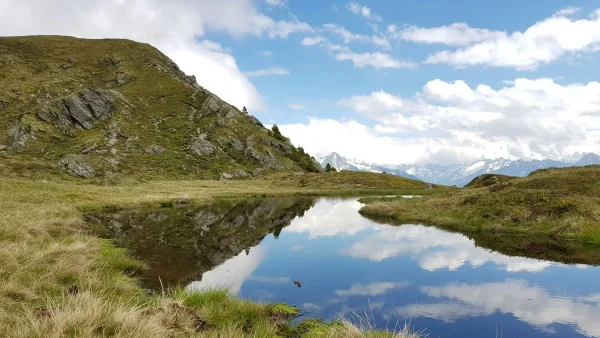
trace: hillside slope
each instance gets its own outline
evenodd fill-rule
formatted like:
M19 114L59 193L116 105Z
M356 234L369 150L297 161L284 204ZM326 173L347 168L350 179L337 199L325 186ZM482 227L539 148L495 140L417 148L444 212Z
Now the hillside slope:
M0 172L5 175L28 176L72 175L83 178L101 177L172 178L188 177L213 179L255 176L274 171L322 171L320 165L300 148L295 148L287 139L268 130L253 116L230 105L196 83L195 77L186 75L167 57L152 46L131 41L113 39L91 40L54 36L0 38Z
M554 169L545 169L536 171L524 178L501 177L488 175L472 182L469 188L412 200L401 199L390 201L372 203L361 210L361 214L378 219L384 219L396 222L418 222L442 227L463 232L486 231L493 233L527 233L536 235L545 234L561 237L572 238L591 243L600 243L600 166L588 166Z

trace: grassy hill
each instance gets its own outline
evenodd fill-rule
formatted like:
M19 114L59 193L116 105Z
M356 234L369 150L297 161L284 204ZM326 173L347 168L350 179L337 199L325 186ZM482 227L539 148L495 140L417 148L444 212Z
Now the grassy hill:
M416 222L438 226L467 233L472 232L485 231L499 233L545 234L560 238L570 238L592 243L600 243L600 166L588 166L557 169L546 169L537 171L524 178L499 177L495 179L489 176L476 179L466 189L454 190L450 193L435 195L419 199L408 200L404 199L381 201L374 201L361 210L362 214L369 217L390 220L398 223L407 222Z
M497 174L484 174L475 178L464 187L469 188L476 188L487 187L501 183L505 183L511 181L517 177L505 175Z
M284 137L264 128L256 118L230 105L196 83L196 78L182 73L176 64L152 46L127 40L110 39L92 40L55 36L0 38L0 172L4 176L24 176L45 177L59 174L87 178L133 177L138 178L201 178L206 179L248 177L276 171L321 171L320 165L300 148L296 148Z

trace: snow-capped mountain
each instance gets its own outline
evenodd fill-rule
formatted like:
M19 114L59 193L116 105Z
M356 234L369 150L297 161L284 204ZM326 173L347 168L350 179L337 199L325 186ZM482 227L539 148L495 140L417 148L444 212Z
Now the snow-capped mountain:
M333 167L340 171L344 170L361 171L379 173L386 172L386 173L417 180L419 180L419 178L413 175L407 173L403 170L394 168L389 168L382 166L370 164L362 160L352 159L346 158L334 152L320 159L319 161L324 168L328 163Z
M573 165L577 166L596 165L600 165L600 156L594 153L587 153Z
M600 165L600 156L593 153L582 154L578 160L566 162L546 159L547 160L512 160L500 158L498 159L483 159L465 164L447 165L427 164L429 165L401 165L393 167L387 167L371 164L358 160L350 160L341 156L335 152L321 159L320 163L324 166L328 163L339 170L353 170L358 171L385 172L408 178L416 179L435 184L454 185L461 187L467 184L474 178L480 175L488 173L493 173L514 176L526 176L535 170L555 167L559 168L573 166Z

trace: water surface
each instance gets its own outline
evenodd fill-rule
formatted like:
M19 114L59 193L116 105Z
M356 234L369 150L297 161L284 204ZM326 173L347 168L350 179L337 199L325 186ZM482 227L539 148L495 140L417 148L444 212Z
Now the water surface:
M540 259L506 255L480 246L466 236L420 225L391 226L375 223L359 215L360 202L350 199L268 199L222 202L214 206L134 211L88 217L95 230L114 239L151 266L143 277L147 287L157 287L158 275L165 284L184 283L195 289L217 286L229 286L234 294L260 301L285 302L298 305L308 317L334 318L338 314L367 313L379 328L392 327L409 319L413 327L435 337L600 337L600 268L591 265L559 263ZM570 257L581 253L554 243L547 250L538 242L531 256L554 257L560 252L560 259L569 262L583 259ZM488 243L497 250L501 243L513 243L503 252L525 251L533 245L514 244L516 240L478 239L478 243ZM302 283L301 289L293 284L294 279Z

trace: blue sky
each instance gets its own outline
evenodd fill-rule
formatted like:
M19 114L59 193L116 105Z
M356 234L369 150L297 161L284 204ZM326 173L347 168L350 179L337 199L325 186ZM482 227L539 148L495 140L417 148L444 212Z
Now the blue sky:
M5 35L58 34L92 38L118 37L151 43L177 62L184 71L195 75L200 84L238 107L247 106L250 112L267 124L278 123L282 132L317 158L334 151L346 156L383 164L416 163L464 163L482 158L569 159L585 152L600 152L600 91L598 59L600 48L600 3L591 0L557 1L452 1L334 0L177 0L166 2L155 0L120 1L116 0L59 0L51 3L43 0L1 0L0 5L0 32Z
M484 83L496 88L501 87L503 81L525 76L529 78L546 77L557 78L558 83L587 82L597 80L600 73L596 57L578 59L576 64L567 57L525 72L509 68L477 67L458 69L444 65L431 65L419 64L417 69L378 69L371 67L358 68L351 63L337 61L318 47L308 48L300 44L305 34L282 40L271 40L258 37L241 39L225 35L219 36L219 42L231 48L234 55L245 55L236 59L242 71L270 68L282 68L290 71L288 76L268 76L253 78L252 82L263 96L267 108L254 113L266 122L283 124L305 122L308 115L327 118L361 119L352 110L338 105L337 100L354 95L379 90L409 97L430 80L439 78L446 81L463 80L472 86ZM377 35L370 25L376 24L380 30L385 30L388 25L415 25L424 27L448 25L457 22L465 22L471 26L511 32L523 31L536 22L551 16L556 12L570 6L578 6L583 14L588 13L595 9L594 1L521 1L485 2L470 0L457 2L445 1L432 1L428 2L379 0L361 3L382 17L381 21L368 20L347 10L348 1L289 1L281 7L262 5L266 13L279 20L290 19L291 14L314 27L322 29L323 24L334 23L343 27L355 34ZM386 52L400 59L418 63L426 59L427 55L444 47L401 41L391 41L392 49ZM351 49L356 52L372 52L378 50L368 43L354 43ZM300 104L307 108L299 112L289 108L289 104ZM342 38L323 33L335 43L343 44ZM271 51L271 56L263 56L262 51ZM598 69L598 73L590 72L590 68Z

